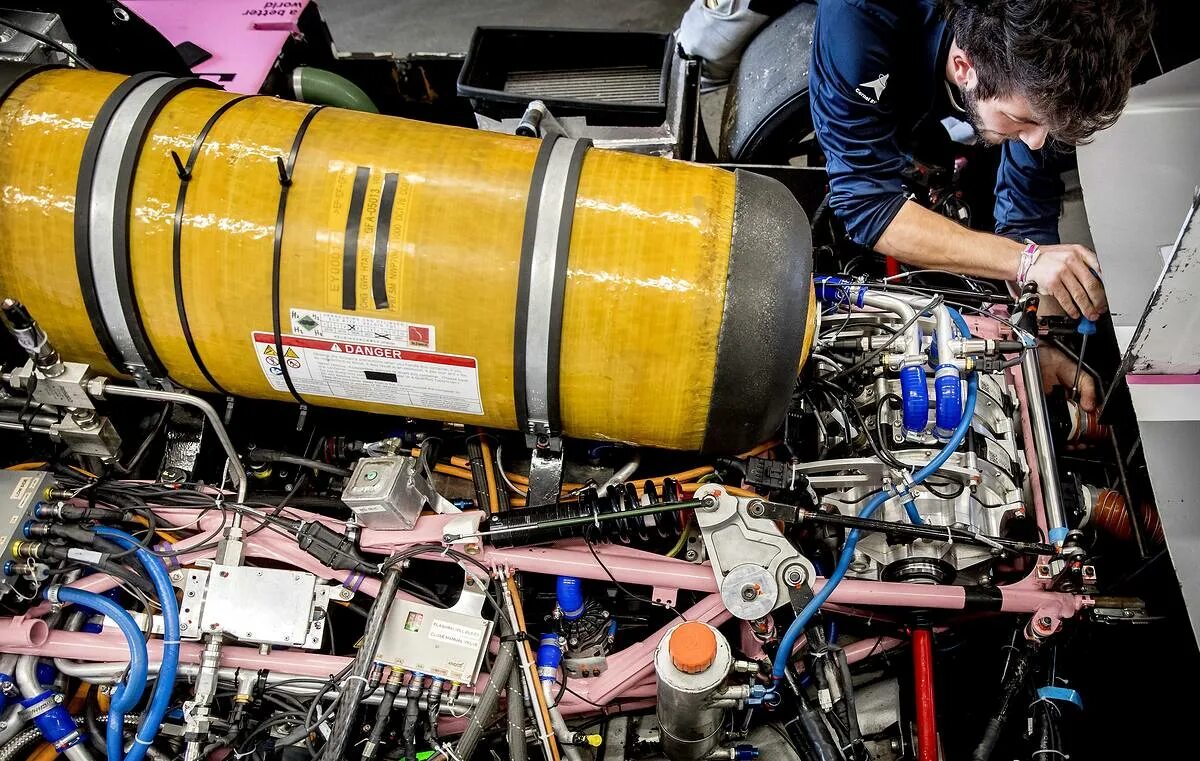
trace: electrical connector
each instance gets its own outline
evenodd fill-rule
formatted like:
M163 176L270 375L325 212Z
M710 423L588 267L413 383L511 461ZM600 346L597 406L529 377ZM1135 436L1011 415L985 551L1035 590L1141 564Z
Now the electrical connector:
M347 570L368 573L374 573L378 568L366 560L359 551L354 540L345 534L340 533L319 522L308 522L301 525L297 533L298 546L327 567L337 570Z

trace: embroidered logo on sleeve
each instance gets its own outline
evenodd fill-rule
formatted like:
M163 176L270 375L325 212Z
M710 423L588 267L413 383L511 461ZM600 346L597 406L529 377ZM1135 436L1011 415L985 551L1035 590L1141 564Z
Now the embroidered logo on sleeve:
M882 74L874 80L862 83L856 88L855 92L867 102L873 105L878 103L887 85L890 74ZM874 92L873 96L867 93L866 90Z

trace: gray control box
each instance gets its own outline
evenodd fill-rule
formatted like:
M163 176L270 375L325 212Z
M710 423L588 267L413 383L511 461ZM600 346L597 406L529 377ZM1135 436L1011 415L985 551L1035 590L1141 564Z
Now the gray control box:
M482 617L397 599L385 624L375 660L385 664L467 685L474 684L482 665L494 623Z
M422 510L430 501L426 479L418 471L418 460L412 457L391 456L359 459L343 490L341 499L355 514L359 523L367 528L385 530L408 530L414 526Z
M12 548L14 540L22 539L22 528L25 522L31 518L34 507L42 500L47 488L55 485L52 474L42 471L18 471L0 470L0 540L4 540L0 551L0 567L7 565L9 561L20 562L13 559ZM0 572L0 596L7 594L11 588L16 576Z
M0 61L12 61L25 63L42 64L65 63L67 58L60 52L32 37L11 27L0 25ZM58 14L31 11L3 9L0 13L0 20L7 19L42 36L63 42L68 39L61 18Z

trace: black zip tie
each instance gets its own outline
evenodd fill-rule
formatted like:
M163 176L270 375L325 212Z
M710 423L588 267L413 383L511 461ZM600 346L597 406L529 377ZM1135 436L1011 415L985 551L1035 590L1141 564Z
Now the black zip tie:
M283 186L290 186L292 182L292 178L287 169L284 157L280 156L276 156L276 162L279 178L279 183Z
M191 178L191 173L187 168L182 160L176 151L172 150L171 149L170 154L175 165L177 174L179 178L182 182L188 182Z

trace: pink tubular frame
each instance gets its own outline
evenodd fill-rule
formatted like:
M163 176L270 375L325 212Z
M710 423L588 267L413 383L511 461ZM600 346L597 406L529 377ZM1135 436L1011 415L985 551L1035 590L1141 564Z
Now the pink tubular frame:
M510 548L474 547L477 559L487 566L537 574L562 575L605 581L609 574L623 584L646 586L651 578L656 598L675 600L679 591L707 593L699 602L682 613L684 618L719 625L730 618L717 593L717 584L710 567L623 546L597 546L608 572L598 564L590 551L579 541L566 541L550 546ZM858 580L844 580L828 600L832 609L861 614L859 608L879 606L947 610L980 610L1033 615L1039 635L1046 635L1093 603L1089 597L1050 591L1032 573L1017 583L999 587L989 596L964 587L916 585ZM595 678L574 680L560 707L565 716L594 711L600 706L632 709L654 705L653 652L674 621L646 639L609 656L606 672ZM92 634L47 630L38 617L49 611L49 604L41 603L23 617L0 617L0 652L101 661L125 661L129 654L118 632ZM235 668L264 669L305 676L326 677L343 669L349 658L277 649L263 655L257 648L229 645L222 649L221 665ZM294 541L271 531L261 531L245 541L246 557L290 565L373 596L379 590L379 581L327 568L297 547ZM446 524L460 516L425 515L410 532L362 531L361 546L365 552L387 555L414 544L441 543ZM187 552L221 524L222 516L210 513L194 523L199 533L174 545L175 550L184 552L169 563L171 568L214 557L212 549ZM864 640L845 648L851 662L902 645L904 641L888 638ZM1046 524L1035 457L1029 459L1034 516L1043 532ZM156 507L154 512L169 524L193 524L194 509ZM117 583L107 575L93 574L71 585L94 592L110 588ZM985 338L1000 335L993 321L973 319L972 329ZM181 654L182 662L198 662L201 649L198 644L184 643ZM341 525L338 521L290 508L289 517ZM1027 395L1019 372L1008 373L1024 409ZM151 640L149 650L152 662L161 657L161 641ZM1022 426L1026 451L1032 451L1033 442L1027 426ZM453 731L455 720L443 720L443 731ZM479 690L488 678L483 674L472 689ZM453 558L431 554L429 558L455 562ZM252 525L256 518L244 517Z

